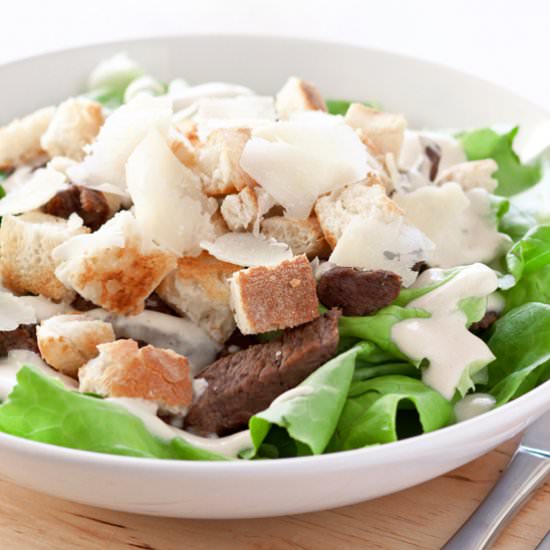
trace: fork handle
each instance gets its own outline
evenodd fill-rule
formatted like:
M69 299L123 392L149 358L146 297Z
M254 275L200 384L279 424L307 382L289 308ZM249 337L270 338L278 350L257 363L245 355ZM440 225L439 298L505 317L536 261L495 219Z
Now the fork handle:
M520 447L513 457L505 472L484 500L466 522L445 545L441 550L483 550L489 548L507 523L538 488L543 484L550 472L550 458L533 454Z

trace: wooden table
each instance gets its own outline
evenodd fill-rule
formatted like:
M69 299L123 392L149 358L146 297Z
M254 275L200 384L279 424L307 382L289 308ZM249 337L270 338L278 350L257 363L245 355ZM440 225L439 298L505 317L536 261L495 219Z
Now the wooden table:
M43 495L0 481L0 550L96 550L174 550L237 549L241 550L292 549L381 549L385 550L418 549L438 549L466 518L487 492L502 471L515 447L514 441L509 443L468 465L437 479L412 489L373 501L324 512L270 519L219 521L164 519L114 512L71 503ZM494 547L499 550L532 550L550 527L550 484L543 488L515 519Z

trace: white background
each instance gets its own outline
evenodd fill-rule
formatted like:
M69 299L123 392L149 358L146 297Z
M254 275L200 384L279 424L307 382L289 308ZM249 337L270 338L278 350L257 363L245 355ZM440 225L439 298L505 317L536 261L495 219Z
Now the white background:
M18 0L0 0L0 63L22 57L56 49L96 42L134 37L195 32L208 32L276 34L325 38L387 49L447 64L497 82L550 108L550 2L546 0L320 0Z

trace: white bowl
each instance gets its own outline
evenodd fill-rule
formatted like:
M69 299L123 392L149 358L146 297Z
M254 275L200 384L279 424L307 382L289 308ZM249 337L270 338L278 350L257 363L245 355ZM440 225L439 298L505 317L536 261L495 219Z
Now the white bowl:
M523 397L479 417L438 431L395 443L329 455L269 461L217 463L146 459L104 455L52 446L0 434L0 475L15 483L73 501L114 509L145 514L195 518L241 518L301 513L345 505L391 493L434 478L477 457L509 439L550 408L550 381ZM274 93L289 75L299 75L317 83L327 98L379 99L386 109L405 113L412 127L464 127L509 122L530 126L548 117L546 111L496 86L450 69L387 53L332 43L248 36L185 36L126 42L70 50L21 61L0 67L0 101L2 122L81 91L86 75L98 61L122 49L145 65L151 72L167 80L180 75L191 82L222 80L248 85L260 92Z

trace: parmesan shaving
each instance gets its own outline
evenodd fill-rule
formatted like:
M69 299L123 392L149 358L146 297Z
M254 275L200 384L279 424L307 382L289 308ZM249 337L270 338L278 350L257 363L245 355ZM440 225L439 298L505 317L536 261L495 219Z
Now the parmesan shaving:
M246 143L241 159L241 167L255 180L280 204L284 207L288 216L293 218L304 219L308 217L315 201L320 195L364 178L368 171L368 160L366 148L352 128L345 124L342 118L319 112L308 112L295 115L288 121L278 122L253 130L253 138Z
M217 238L214 242L201 241L201 247L209 252L213 256L222 261L245 267L276 265L285 260L291 259L293 255L288 245L276 241L272 239L270 240L248 233L227 233Z
M113 187L122 192L126 189L125 170L126 163L133 151L151 128L155 128L165 137L168 133L172 113L171 100L166 97L153 97L146 95L139 95L127 104L120 107L108 118L98 134L96 141L88 147L88 156L79 164L67 169L70 178L77 183L93 187L109 184L111 188L103 190L113 191Z
M60 191L69 188L63 173L47 168L37 170L30 175L28 179L23 180L18 185L14 186L11 190L4 198L0 200L0 216L11 214L19 214L37 209L46 203Z
M24 324L33 324L37 322L34 308L17 297L7 292L0 292L0 331L11 331L17 329L18 326Z
M349 223L338 241L329 261L339 266L367 269L381 269L391 271L401 276L404 286L409 286L415 281L417 274L412 268L417 262L425 260L427 252L434 246L419 229L404 223L402 218L398 218L388 223L374 217L367 218L356 216Z
M215 229L211 221L211 216L217 208L216 199L208 199L200 189L200 181L197 175L187 168L175 157L164 139L157 130L152 128L127 161L126 174L129 192L134 203L134 210L137 221L143 231L161 246L181 256L199 254L201 250L199 244L200 239L215 239Z

